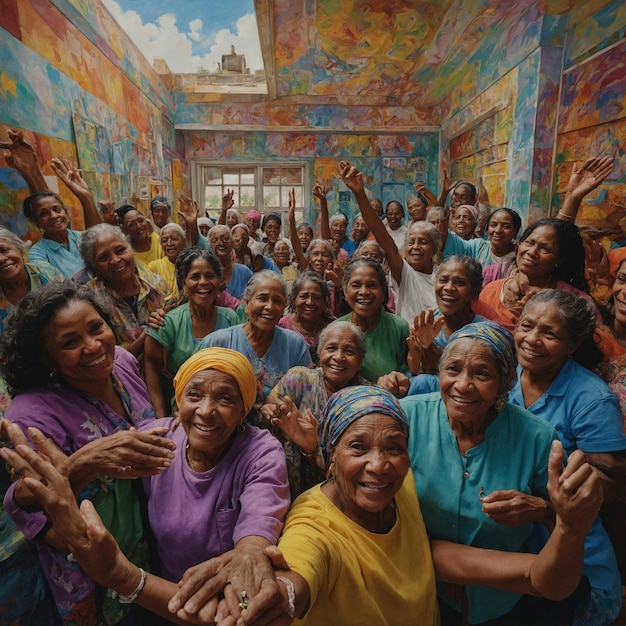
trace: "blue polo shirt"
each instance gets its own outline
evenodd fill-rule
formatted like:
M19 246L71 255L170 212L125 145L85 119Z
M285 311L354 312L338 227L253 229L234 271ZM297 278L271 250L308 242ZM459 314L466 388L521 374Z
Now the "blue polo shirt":
M28 254L28 261L37 263L42 261L48 263L60 274L65 278L69 278L74 274L84 268L84 263L80 255L78 248L78 242L83 232L68 229L68 246L46 238L43 238L31 247Z
M450 230L442 252L442 258L445 259L453 255L466 255L476 259L481 263L483 267L494 263L491 251L491 245L489 241L481 238L474 238L470 240L464 240L455 233Z

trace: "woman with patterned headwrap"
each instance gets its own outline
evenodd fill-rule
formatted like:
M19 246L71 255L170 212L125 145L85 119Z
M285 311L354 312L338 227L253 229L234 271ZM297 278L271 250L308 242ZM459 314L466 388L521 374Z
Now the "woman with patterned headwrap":
M463 544L512 552L522 551L536 522L552 526L555 516L547 498L548 462L552 442L557 436L553 428L524 409L505 401L516 377L515 343L509 331L492 322L479 322L467 325L452 334L441 358L439 380L440 392L408 397L401 402L410 422L409 452L426 527L431 537ZM443 622L452 624L463 618L474 624L510 618L518 624L525 605L518 594L473 585L470 579L464 581L468 586L453 595L449 588L438 588Z

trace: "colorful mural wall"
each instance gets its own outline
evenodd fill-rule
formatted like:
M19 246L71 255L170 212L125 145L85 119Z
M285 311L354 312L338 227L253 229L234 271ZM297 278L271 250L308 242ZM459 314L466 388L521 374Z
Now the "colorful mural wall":
M52 157L61 156L79 164L97 200L112 200L117 203L123 197L135 198L137 205L145 209L152 188L170 191L175 186L180 189L188 188L188 181L181 178L184 168L172 166L182 155L176 151L173 122L167 117L172 107L169 93L159 78L100 3L87 3L80 0L58 0L29 3L11 0L4 2L0 20L0 137L6 139L8 129L20 129L35 147L40 161L53 186L57 183L48 164ZM20 214L21 201L29 192L19 174L7 166L2 155L0 159L0 198L2 223L21 235L35 240L38 235ZM61 185L60 194L70 208L77 206L77 202ZM80 216L74 212L72 222L82 228ZM173 171L179 172L180 180L173 180Z

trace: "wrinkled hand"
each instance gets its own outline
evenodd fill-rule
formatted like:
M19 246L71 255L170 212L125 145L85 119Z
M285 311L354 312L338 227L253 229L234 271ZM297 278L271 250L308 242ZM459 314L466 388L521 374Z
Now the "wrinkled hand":
M449 171L447 168L443 167L444 180L443 183L443 191L446 191L446 195L457 185L459 181L451 179Z
M325 185L321 184L315 184L312 190L313 195L319 199L325 201L328 191L329 191Z
M91 194L88 184L83 177L82 170L75 168L69 160L64 158L53 158L50 162L51 167L57 176L70 191L77 197L83 196Z
M151 328L157 329L164 326L164 319L166 312L164 308L160 308L150 313L148 323Z
M530 286L529 281L527 276L521 272L514 272L504 283L502 289L502 302L507 309L518 316L521 314L526 303L530 298L542 289Z
M601 158L595 157L586 160L584 164L579 168L577 163L574 163L567 187L567 194L581 198L585 196L600 185L614 169L614 157L605 157Z
M325 269L324 278L327 281L331 281L336 288L341 288L344 274L345 273L344 268L338 260L335 260L329 263L329 267L326 271Z
M226 192L222 198L222 210L228 210L234 206L234 189L227 189Z
M424 183L420 182L416 182L412 185L416 193L422 195L428 202L428 206L433 206L437 205L438 200L434 194Z
M404 397L408 392L410 384L410 379L405 374L395 371L382 376L377 380L376 385L399 397Z
M249 544L244 546L238 546L233 550L188 569L179 583L180 589L169 602L168 609L180 618L197 623L213 623L218 606L219 594L224 593L226 604L235 620L239 615L242 619L238 624L268 624L272 615L279 616L284 610L280 589L275 579L274 568L289 569L280 551L274 546L263 549L258 546ZM248 608L241 613L238 606L242 590L245 590L249 600ZM220 608L224 610L224 603Z
M365 186L362 173L355 167L346 161L340 161L337 170L338 175L341 177L344 183L351 191L355 192L363 191Z
M271 418L272 425L280 428L289 439L299 446L301 450L307 454L311 454L317 450L319 446L317 432L318 422L308 407L303 415L290 397L285 396L280 399L278 414Z
M114 225L118 224L117 223L117 217L115 213L115 203L111 200L104 201L99 201L98 203L102 216L104 222Z
M489 200L488 196L488 192L484 184L482 175L478 175L476 185L477 192L477 196L476 201L479 202L488 202Z
M0 149L8 150L8 154L4 154L7 165L21 172L39 168L37 154L33 146L23 138L23 133L19 131L8 130L9 141L0 142Z
M587 462L583 451L577 450L572 453L565 468L563 466L563 460L564 456L562 444L554 440L550 454L548 468L548 490L554 510L557 514L557 525L577 535L586 535L598 514L603 500L603 494L601 473Z
M178 198L179 204L177 215L182 227L188 232L189 227L197 224L197 220L199 216L198 206L196 201L189 197L179 194Z
M542 498L530 495L514 490L497 490L490 493L482 499L482 509L484 513L498 523L511 528L525 525L534 522L547 522L551 516L548 503Z
M445 323L445 318L441 316L435 320L435 309L430 309L422 311L415 316L413 325L410 330L410 337L425 349L428 349L439 334Z
M119 431L111 435L89 442L80 451L89 458L90 465L95 475L100 474L116 478L135 478L151 476L159 473L171 466L171 462L175 455L176 444L172 441L161 436L168 430L163 427L156 427L139 433L134 429Z

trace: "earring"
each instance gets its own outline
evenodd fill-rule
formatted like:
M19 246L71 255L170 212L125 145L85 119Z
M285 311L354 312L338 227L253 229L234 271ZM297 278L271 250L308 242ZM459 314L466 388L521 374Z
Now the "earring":
M328 481L332 482L335 478L334 469L334 462L331 462L328 468L326 477Z
M494 407L497 413L501 412L504 409L505 405L505 400L503 396L499 396L496 400L494 404Z
M237 428L238 432L243 433L245 430L246 429L245 422L243 422L239 424Z
M49 377L52 380L56 378L57 372L54 368L50 370Z

